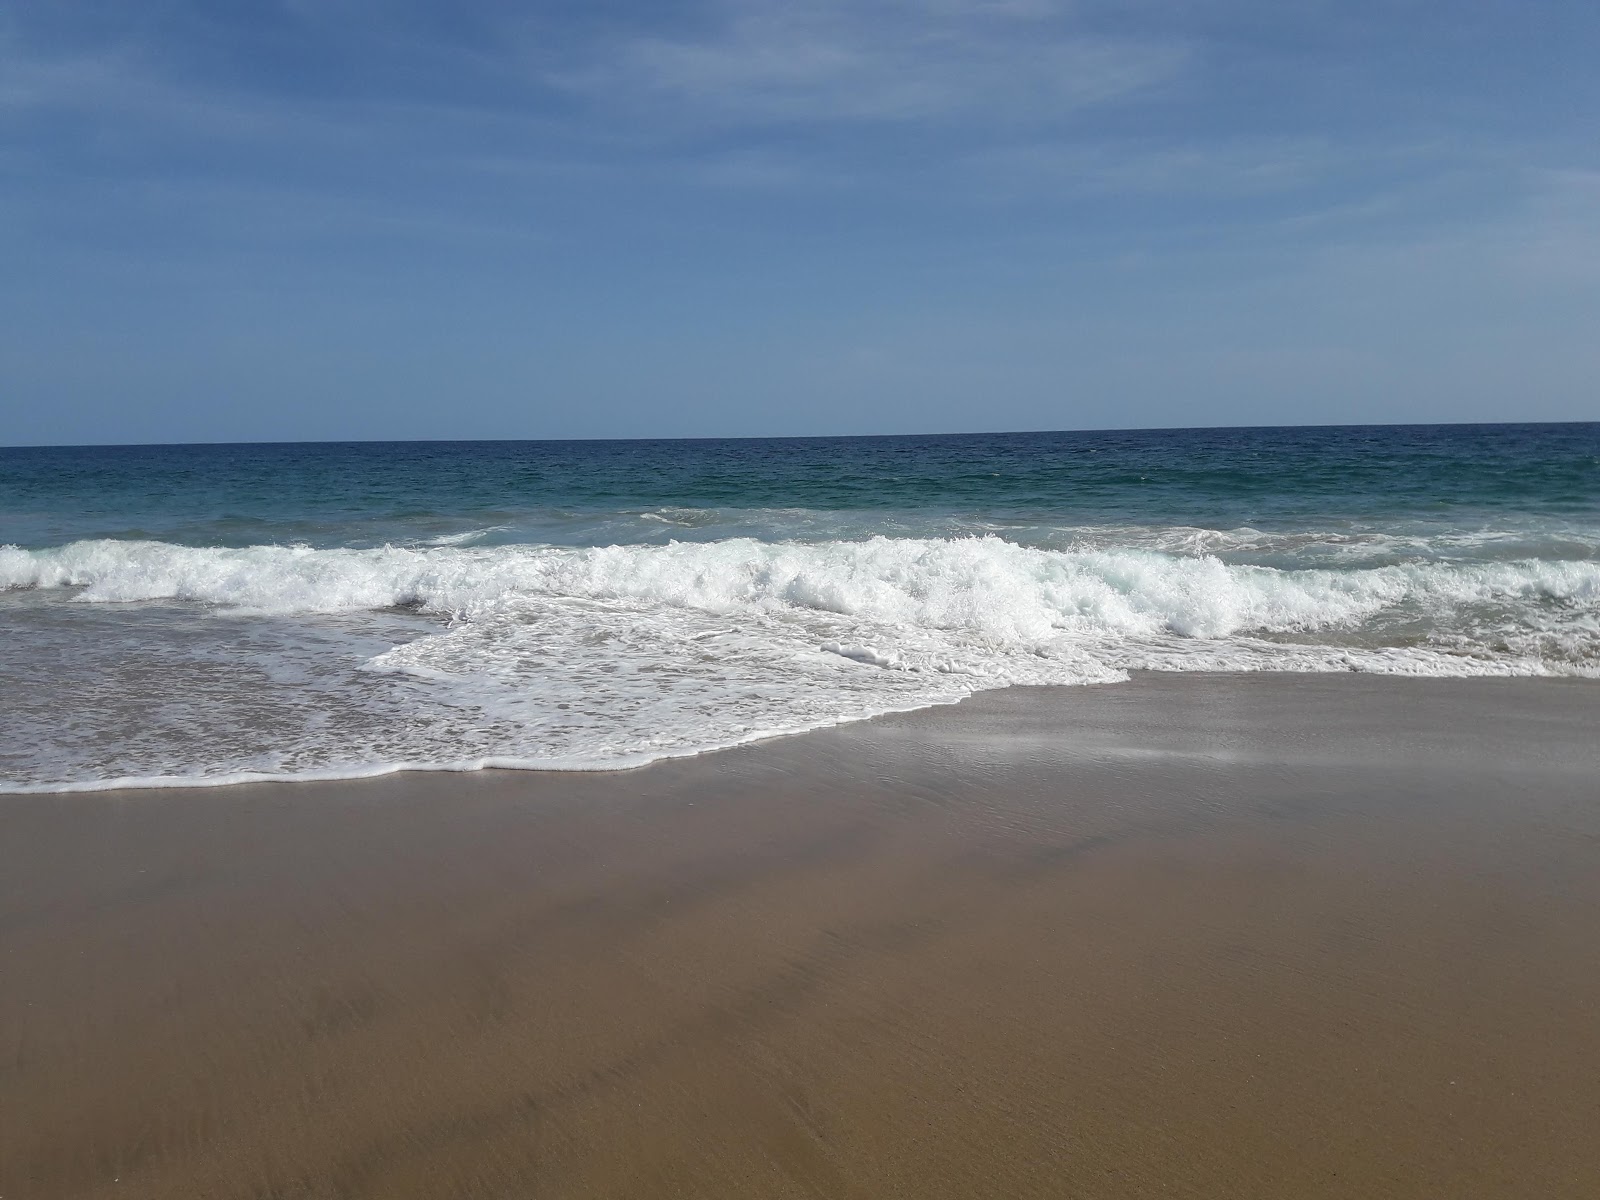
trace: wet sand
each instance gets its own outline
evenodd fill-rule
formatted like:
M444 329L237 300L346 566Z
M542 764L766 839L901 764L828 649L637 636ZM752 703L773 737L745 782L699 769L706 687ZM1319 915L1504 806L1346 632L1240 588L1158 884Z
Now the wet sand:
M0 799L0 1198L690 1197L1586 1197L1600 1192L1600 685L1579 681L1416 681L1362 677L1144 677L1119 687L995 692L961 704L616 775L410 775L367 782Z

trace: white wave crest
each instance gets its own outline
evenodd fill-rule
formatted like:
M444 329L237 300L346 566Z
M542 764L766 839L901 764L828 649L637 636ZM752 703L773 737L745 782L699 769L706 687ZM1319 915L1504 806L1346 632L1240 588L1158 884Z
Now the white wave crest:
M997 538L897 539L878 537L862 541L775 544L747 538L659 546L327 549L301 547L197 548L151 542L87 541L45 551L0 548L0 587L79 587L78 601L107 603L165 599L196 601L259 613L321 613L406 606L463 620L508 612L531 600L565 598L687 608L713 613L808 612L838 614L906 628L963 631L1004 646L1032 644L1070 634L1221 638L1244 632L1263 634L1351 629L1380 614L1406 611L1446 629L1452 610L1497 605L1535 631L1553 615L1592 619L1600 608L1600 564L1592 561L1420 562L1353 570L1289 569L1231 564L1210 556L1180 556L1148 550L1050 550L1021 546Z

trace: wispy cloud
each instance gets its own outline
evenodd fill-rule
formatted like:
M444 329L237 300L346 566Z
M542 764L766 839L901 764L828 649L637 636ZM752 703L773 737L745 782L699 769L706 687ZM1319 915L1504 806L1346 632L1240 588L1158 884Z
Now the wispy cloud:
M1525 277L1558 283L1600 287L1600 170L1540 170L1531 173L1527 201L1506 256L1515 271Z
M0 24L0 115L17 115L33 110L94 107L122 97L134 76L133 54L125 47L116 46L70 51L45 52L29 49L17 35Z
M1125 98L1173 80L1189 63L1192 48L1178 40L1113 38L1087 33L1054 5L1027 0L1005 3L869 0L850 4L816 0L723 0L708 25L693 35L629 37L598 49L589 63L550 69L546 79L600 105L729 124L812 121L901 122L939 118L1034 122L1055 120L1075 110Z
M1350 156L1321 137L1236 138L1179 141L1031 140L977 150L964 160L973 173L988 180L998 196L1108 195L1241 196L1276 193L1311 186L1348 167Z

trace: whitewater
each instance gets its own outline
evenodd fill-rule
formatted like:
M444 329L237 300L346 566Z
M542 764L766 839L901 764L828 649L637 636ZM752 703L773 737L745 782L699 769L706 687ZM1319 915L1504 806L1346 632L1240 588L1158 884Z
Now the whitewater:
M406 769L616 769L875 715L946 703L994 686L1112 684L1133 671L1366 671L1443 677L1600 674L1600 561L1404 559L1375 565L1295 568L1227 562L1213 553L1085 544L1074 550L1029 546L992 536L770 542L748 537L654 545L561 546L195 547L156 541L93 539L47 549L0 548L0 586L14 605L26 596L60 621L87 608L124 620L137 609L142 639L106 641L141 678L137 692L160 697L166 736L136 735L121 692L83 688L73 712L57 693L97 657L93 638L61 652L81 656L12 716L48 748L32 757L10 751L5 791L29 791L371 775ZM1317 559L1348 553L1348 540L1295 536L1265 549ZM65 721L80 737L45 739L48 725ZM1230 542L1264 548L1260 531L1239 530ZM1186 536L1171 530L1132 540L1183 544Z

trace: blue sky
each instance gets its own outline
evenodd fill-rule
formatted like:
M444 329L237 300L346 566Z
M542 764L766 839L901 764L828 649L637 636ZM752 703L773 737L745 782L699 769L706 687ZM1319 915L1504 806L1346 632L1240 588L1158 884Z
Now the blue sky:
M695 0L447 4L350 0L7 0L0 12L0 443L444 437L701 436L1364 421L1600 419L1600 5L1590 0Z

